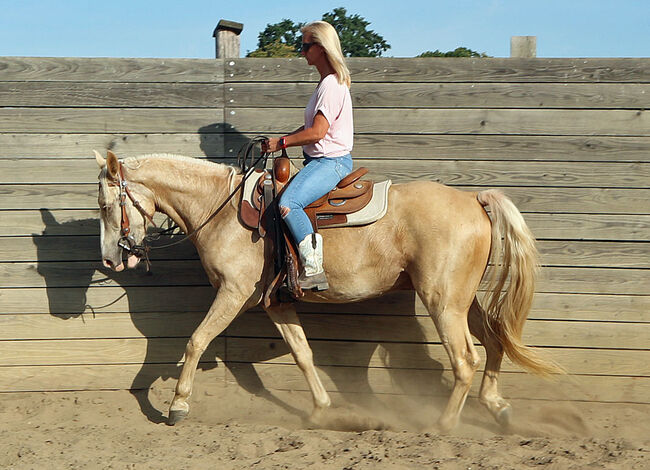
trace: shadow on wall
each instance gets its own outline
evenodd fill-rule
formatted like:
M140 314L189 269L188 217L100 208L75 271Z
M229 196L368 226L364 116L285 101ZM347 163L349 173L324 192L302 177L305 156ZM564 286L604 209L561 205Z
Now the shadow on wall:
M253 136L248 136L241 133L226 125L217 123L200 127L197 132L200 139L200 148L203 155L212 160L228 164L236 164L238 150L245 146ZM222 132L225 128L229 132Z
M128 313L133 324L147 344L142 366L134 377L129 389L136 390L149 389L157 379L179 378L180 369L177 363L183 357L187 335L186 331L192 331L201 320L200 315L183 312L184 302L171 298L181 290L151 289L160 275L150 275L143 269L117 273L103 266L100 261L99 235L86 236L84 241L77 241L77 248L72 251L68 237L50 237L48 233L67 233L71 235L81 232L81 226L95 225L99 231L98 219L78 220L59 224L47 209L42 209L41 214L46 228L42 233L33 237L38 253L38 272L45 280L50 314L63 320L68 320L82 316L90 316L84 324L90 329L95 329L92 320L100 316L118 316L124 312ZM208 310L215 292L209 287L192 296L192 309ZM139 401L142 411L152 422L163 422L162 412L154 408L144 394L134 394ZM201 367L205 370L217 367L217 351L213 344L205 353ZM190 245L170 247L164 256L174 260L187 256ZM50 261L51 257L42 253L73 253L77 260ZM179 337L178 321L169 321L171 316L186 315L186 327ZM100 303L89 300L88 289L105 289L109 293L91 296L102 299ZM98 322L95 331L89 331L88 337L100 337L102 322ZM195 261L196 269L202 272L199 261ZM153 270L159 264L154 259ZM169 341L173 338L182 338L177 341ZM173 242L174 236L166 239ZM109 289L118 286L122 289ZM195 251L193 259L197 259Z
M117 273L103 266L101 262L98 219L88 219L59 223L48 209L44 208L41 213L45 229L32 237L38 253L38 272L45 279L50 314L62 320L68 320L85 315L99 316L128 314L132 323L147 343L145 357L130 386L144 414L153 422L163 422L166 411L156 409L149 400L147 394L135 391L149 389L157 379L178 379L186 341L206 313L215 295L209 284L193 246L188 242L158 251L152 257L152 274L141 268ZM368 341L354 344L357 367L328 367L327 372L338 390L355 392L342 394L347 401L366 406L373 391L368 379L368 365L380 344L390 363L407 363L411 360L432 373L425 383L415 384L407 369L388 369L395 388L418 394L448 394L448 387L441 382L442 364L430 358L424 347L409 347L408 357L399 357L407 353L397 343ZM217 359L223 360L237 383L249 392L260 395L290 412L303 416L306 410L301 411L275 397L264 385L253 364L246 362L229 362L227 348L223 358L219 356L215 341L203 355L200 369L207 370L219 367ZM199 129L202 150L207 157L218 155L224 146L215 139L216 129L222 128L219 123ZM288 348L278 338L268 338L268 347L256 349L254 362L267 361L287 354ZM424 341L424 335L414 316L406 315L403 321L413 333L412 342ZM190 287L175 286L179 278L176 267L180 263L193 280ZM247 143L246 136L235 133L228 136L230 146ZM315 350L314 359L316 364L327 365L328 360ZM336 315L332 315L331 328L337 330ZM160 244L177 239L178 235L156 243ZM177 321L179 315L184 315L181 330ZM103 299L95 306L89 297ZM103 294L89 296L89 289ZM271 322L265 315L261 321ZM317 308L311 306L310 311L317 312Z

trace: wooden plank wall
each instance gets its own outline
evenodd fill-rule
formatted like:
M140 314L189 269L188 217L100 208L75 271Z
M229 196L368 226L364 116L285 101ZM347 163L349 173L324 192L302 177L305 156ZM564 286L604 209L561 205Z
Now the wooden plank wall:
M96 167L91 150L111 148L121 156L158 152L177 153L230 162L245 139L258 134L280 135L300 126L303 108L319 77L302 60L268 59L185 60L0 58L0 349L0 391L37 390L145 388L159 378L177 377L185 342L214 297L191 246L180 246L155 255L152 275L142 271L114 274L100 266L96 201ZM524 339L564 365L572 373L568 387L544 386L506 361L501 385L509 397L650 403L650 292L647 272L650 267L650 115L650 59L354 59L349 61L353 78L356 164L370 167L373 179L391 178L395 183L428 178L464 189L501 188L515 201L538 238L544 267ZM359 304L339 306L301 305L303 322L328 389L341 392L410 393L444 393L450 378L448 361L423 307L412 293L402 293ZM240 317L204 354L201 376L269 388L305 390L306 384L269 320L257 309Z

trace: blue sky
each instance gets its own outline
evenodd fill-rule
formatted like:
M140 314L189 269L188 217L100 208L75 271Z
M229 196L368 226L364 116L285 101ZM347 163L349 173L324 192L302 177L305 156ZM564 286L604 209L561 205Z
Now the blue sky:
M339 6L347 8L349 14L359 14L371 23L370 28L383 36L392 47L384 56L412 57L426 50L450 50L462 46L497 57L509 57L510 37L516 35L537 35L537 57L650 57L650 0L482 0L397 0L323 1L317 2L286 0L217 1L167 0L150 1L126 0L95 2L84 0L0 0L0 56L109 57L214 58L213 29L221 18L243 23L242 55L256 48L258 34L266 25L287 18L297 21L311 21Z

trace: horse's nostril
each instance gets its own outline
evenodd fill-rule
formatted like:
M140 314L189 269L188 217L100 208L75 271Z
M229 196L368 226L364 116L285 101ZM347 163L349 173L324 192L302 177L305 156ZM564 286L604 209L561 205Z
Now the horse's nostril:
M107 268L111 268L113 267L113 263L109 260L107 259L103 259L103 265Z

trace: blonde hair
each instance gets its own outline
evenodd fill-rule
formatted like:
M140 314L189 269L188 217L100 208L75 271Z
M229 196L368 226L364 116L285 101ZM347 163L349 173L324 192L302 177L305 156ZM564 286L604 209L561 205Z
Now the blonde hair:
M302 34L310 33L314 42L322 46L331 65L337 74L339 83L350 87L351 83L350 73L344 61L344 57L340 43L339 37L335 29L331 24L324 21L314 21L301 28Z

